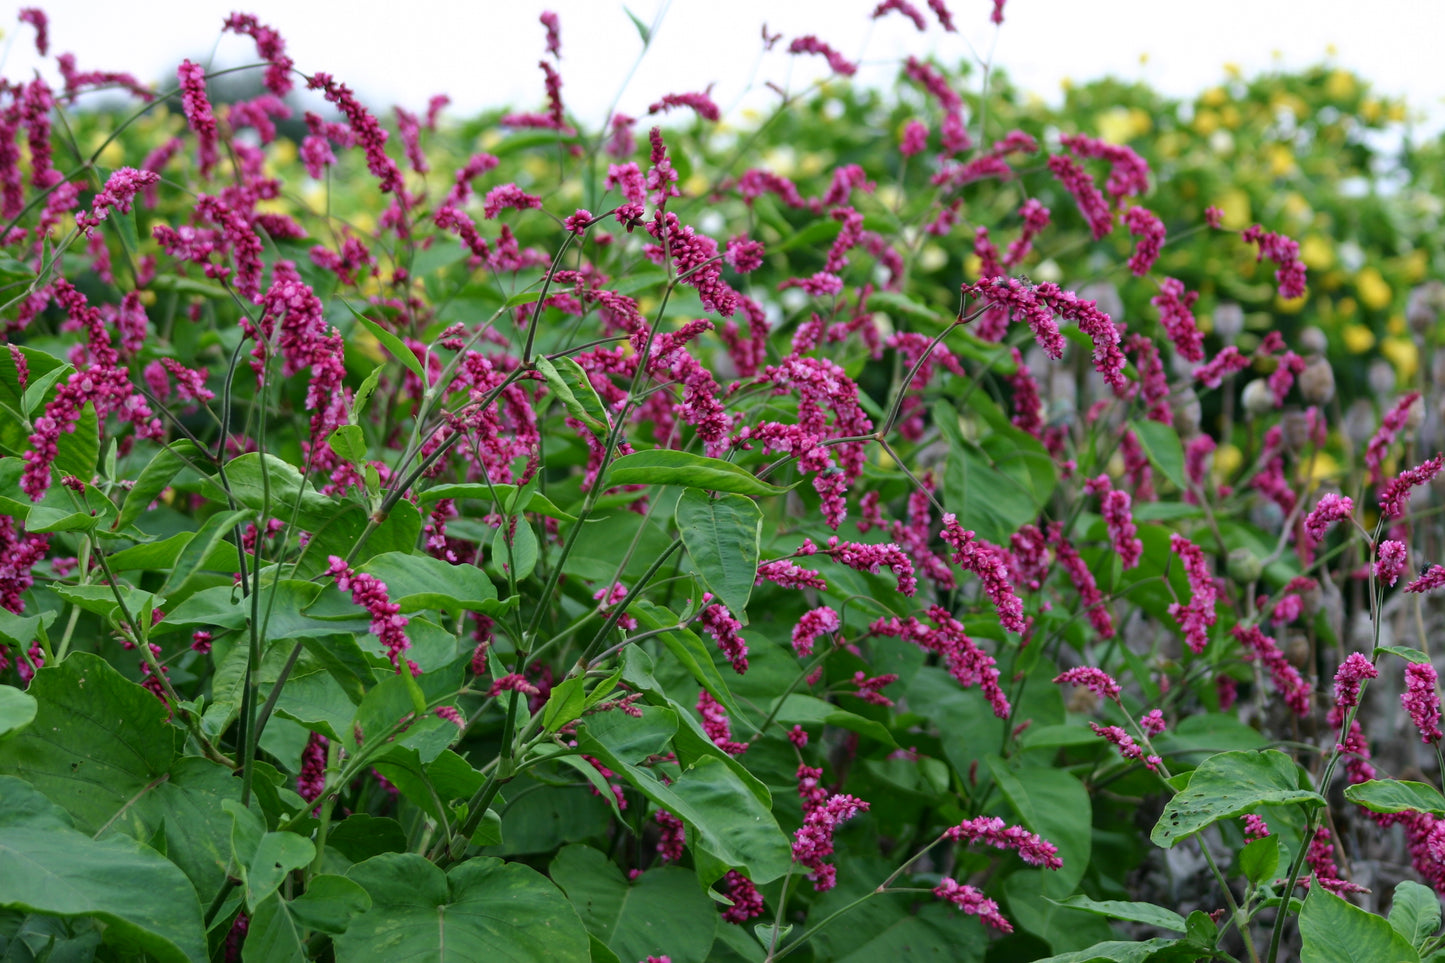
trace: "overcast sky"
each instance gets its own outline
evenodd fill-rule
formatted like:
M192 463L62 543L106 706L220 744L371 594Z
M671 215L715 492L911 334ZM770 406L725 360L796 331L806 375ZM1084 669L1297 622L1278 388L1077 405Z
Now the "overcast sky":
M79 0L39 0L50 19L52 52L74 51L81 69L126 70L144 79L174 78L174 68L184 56L221 66L254 61L250 40L218 34L221 21L233 9L251 13L280 32L301 71L328 71L381 111L395 102L419 112L432 94L447 93L459 114L502 104L533 110L542 103L542 75L537 66L545 44L537 14L549 8L561 16L564 94L568 110L595 125L626 81L619 109L637 115L663 93L715 87L712 96L725 110L738 104L751 79L754 90L768 80L797 89L827 72L821 58L791 58L779 49L759 61L761 25L790 38L810 32L866 66L863 76L878 84L891 82L899 55L930 52L948 62L989 53L1022 87L1054 100L1064 77L1082 80L1107 74L1146 81L1172 94L1189 95L1221 80L1226 61L1250 70L1305 66L1322 60L1333 44L1335 63L1358 70L1384 93L1407 95L1413 107L1431 113L1430 129L1445 127L1445 72L1439 67L1445 31L1445 4L1436 0L1228 0L1010 0L1001 30L988 22L993 0L947 0L961 32L946 35L934 25L923 35L896 13L876 23L868 19L877 0L553 0L547 3L507 0L148 0L142 5ZM5 37L4 77L27 78L37 65L31 29L0 10ZM634 76L626 79L643 45L624 8L657 27L654 43Z

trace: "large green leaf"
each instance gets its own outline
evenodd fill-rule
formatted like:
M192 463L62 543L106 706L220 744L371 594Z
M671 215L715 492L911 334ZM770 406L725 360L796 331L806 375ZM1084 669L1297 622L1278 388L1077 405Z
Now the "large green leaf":
M344 932L351 919L370 908L371 899L362 887L348 878L334 875L319 875L310 880L306 892L295 900L286 900L275 894L260 905L251 916L241 959L247 963L289 963L309 958L305 943L311 930L331 934Z
M1144 963L1154 958L1154 954L1185 944L1180 940L1157 938L1144 941L1107 941L1094 944L1087 949L1063 953L1036 961L1036 963ZM1187 952L1181 959L1190 958Z
M335 941L337 963L377 963L505 960L509 963L590 963L589 942L584 927L570 903L548 879L523 864L487 857L473 858L446 873L420 855L386 853L352 867L346 875L365 889L373 902L370 911L356 918Z
M189 441L181 440L158 451L137 477L135 483L126 494L112 528L119 531L140 518L171 482L177 473L188 464L205 457L200 449Z
M1420 947L1424 940L1436 934L1440 928L1442 915L1439 898L1433 890L1413 881L1406 880L1399 883L1394 890L1387 919L1391 926L1413 946Z
M1260 751L1235 751L1217 754L1206 759L1192 774L1188 785L1170 800L1151 833L1151 840L1164 849L1220 820L1240 815L1263 805L1284 805L1289 804L1324 805L1324 799L1314 791L1299 788L1298 772L1293 761L1277 750Z
M1301 963L1418 963L1420 956L1413 946L1383 918L1356 907L1318 885L1313 885L1300 912L1299 926L1302 940Z
M1438 815L1445 815L1445 796L1431 785L1414 781L1392 780L1371 780L1346 787L1345 792L1346 798L1375 812L1394 813L1405 811L1427 812Z
M1182 933L1186 932L1186 923L1184 918L1172 910L1151 903L1113 900L1096 901L1085 896L1079 895L1063 900L1052 900L1059 905L1067 908L1076 909L1114 919L1129 921Z
M1179 434L1173 427L1151 420L1131 421L1130 426L1149 460L1181 492L1187 489L1183 469L1184 453Z
M123 678L107 662L89 653L72 653L63 663L41 669L28 690L38 703L35 722L0 744L0 770L20 776L70 814L79 830L92 835L119 832L147 842L162 833L169 857L185 871L207 901L224 880L230 853L230 820L221 809L221 800L238 797L240 785L229 769L197 756L181 757L176 754L181 730L167 722L165 708L149 691Z
M345 502L323 494L290 463L274 455L252 452L240 455L226 463L224 475L232 498L241 505L256 510L269 510L270 516L289 521L294 513L297 522L304 530L316 532L340 512ZM202 491L208 497L225 504L226 493L217 474L202 482Z
M196 892L180 869L150 848L123 836L111 836L98 840L74 828L65 814L45 797L19 779L7 776L0 777L0 908L68 917L95 917L105 923L105 941L124 951L147 953L160 961L198 961L207 956L201 908Z
M37 707L35 698L25 691L7 685L0 687L0 738L23 729L33 721L36 715Z
M622 485L674 485L713 491L755 496L778 494L786 490L762 481L742 467L722 460L671 449L652 449L623 456L612 463L599 489L603 490Z
M618 867L597 850L581 844L565 846L552 861L548 873L565 892L589 932L604 942L619 960L633 961L666 953L674 963L704 963L713 944L718 917L715 906L698 885L695 873L676 867L654 868L629 881Z
M604 438L609 428L609 422L607 410L591 384L589 375L574 359L561 355L554 361L544 356L538 356L534 363L549 387L570 415L585 426L598 438Z
M491 580L484 572L472 565L454 565L431 556L406 552L389 552L372 557L361 568L386 583L390 600L400 605L402 613L424 609L439 609L454 612L458 610L479 611L498 598Z
M746 624L746 607L756 579L762 524L761 511L751 499L738 495L724 494L715 499L696 489L686 489L677 502L675 518L683 542L699 573L713 594L737 618Z

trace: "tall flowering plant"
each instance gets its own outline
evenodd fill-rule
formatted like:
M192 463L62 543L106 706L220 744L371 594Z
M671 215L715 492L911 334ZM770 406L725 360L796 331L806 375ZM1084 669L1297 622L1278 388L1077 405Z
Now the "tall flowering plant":
M380 116L338 78L294 63L277 28L236 13L221 28L260 60L250 95L222 104L210 68L187 60L158 88L57 56L58 73L0 87L0 323L0 478L0 937L6 950L166 958L659 960L876 958L908 948L958 959L1141 959L1148 955L1326 958L1346 928L1354 951L1422 959L1435 949L1443 798L1430 782L1381 777L1439 760L1394 756L1366 710L1384 687L1423 751L1441 742L1437 681L1421 629L1445 568L1409 569L1437 538L1424 383L1384 407L1364 438L1332 430L1333 366L1318 338L1232 330L1216 290L1173 276L1181 248L1257 265L1265 301L1306 298L1311 275L1297 239L1202 198L1168 207L1143 143L1028 117L1012 95L910 57L888 105L832 79L782 96L754 133L728 134L709 91L660 91L591 132L566 110L563 23L546 12L538 29L543 108L453 123L444 99ZM1387 922L1347 857L1382 848L1400 824L1416 881L1397 881ZM821 37L764 34L765 52L847 78L856 63ZM947 4L880 3L871 15L888 26L957 32ZM134 98L126 115L83 109L98 89ZM1433 343L1439 316L1425 292L1412 322ZM47 57L49 22L30 8L20 14Z

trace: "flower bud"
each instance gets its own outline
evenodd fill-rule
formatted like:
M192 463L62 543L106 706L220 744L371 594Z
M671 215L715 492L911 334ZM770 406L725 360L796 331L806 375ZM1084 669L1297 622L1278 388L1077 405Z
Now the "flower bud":
M1305 449L1310 441L1310 418L1304 411L1292 410L1285 413L1281 419L1282 441L1284 448L1289 452L1297 454Z
M1244 323L1244 313L1242 308L1239 304L1232 302L1222 302L1215 307L1213 318L1213 330L1225 343L1231 343L1243 331Z
M1397 376L1394 368L1389 362L1377 359L1369 365L1367 372L1367 381L1371 391L1379 398L1391 394L1395 391Z
M1323 357L1317 357L1309 362L1297 381L1301 394L1308 403L1316 405L1326 405L1335 395L1335 380L1331 364Z
M1264 379L1254 379L1245 386L1242 396L1242 402L1246 412L1252 417L1261 416L1273 410L1274 406L1273 393Z
M1409 293L1405 314L1407 322L1417 334L1425 334L1437 323L1445 306L1445 284L1438 280L1431 280L1412 289Z
M1298 336L1298 342L1301 354L1307 355L1324 354L1328 351L1328 341L1324 332L1316 326L1309 326L1300 330Z
M1231 551L1227 558L1227 572L1230 579L1242 585L1246 585L1255 581L1259 578L1263 570L1262 561L1249 548L1241 547Z
M1311 647L1308 637L1301 633L1293 632L1288 636L1282 649L1287 660L1298 669L1305 669L1310 663Z

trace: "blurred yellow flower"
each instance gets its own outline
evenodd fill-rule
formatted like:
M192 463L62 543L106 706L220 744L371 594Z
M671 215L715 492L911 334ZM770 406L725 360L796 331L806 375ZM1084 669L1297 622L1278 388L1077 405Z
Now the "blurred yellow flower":
M1213 110L1204 109L1196 112L1192 125L1196 133L1203 137L1207 137L1215 132L1219 126L1218 115Z
M1340 477L1342 473L1341 466L1335 458L1327 452L1316 452L1311 460L1301 463L1300 468L1302 479L1315 484ZM1309 473L1307 479L1303 479L1303 473L1308 465Z
M1328 238L1318 234L1311 234L1303 238L1300 245L1300 258L1311 271L1324 270L1334 265L1334 250Z
M1416 283L1424 279L1428 269L1429 260L1427 252L1421 248L1416 248L1403 258L1403 270L1408 281Z
M978 255L970 253L964 257L964 277L971 280L979 278L982 265L982 260Z
M1251 205L1248 193L1237 187L1226 191L1216 200L1216 204L1224 213L1222 224L1225 228L1241 230L1249 226L1251 222Z
M1269 162L1271 174L1276 177L1285 176L1295 172L1297 168L1292 149L1282 144L1273 144L1269 150Z
M1101 139L1111 144L1123 144L1150 131L1152 127L1152 119L1147 112L1137 108L1114 107L1096 116L1096 129Z
M1228 102L1228 95L1222 87L1217 86L1208 89L1201 94L1199 100L1205 105L1211 107L1218 107ZM1226 65L1227 71L1230 65Z
M1228 129L1235 129L1239 127L1242 119L1240 111L1232 104L1226 104L1220 111L1220 121L1222 125Z
M1332 71L1327 79L1325 87L1327 95L1334 100L1340 100L1348 98L1354 95L1357 89L1357 84L1353 74L1340 68Z
M1377 269L1371 265L1363 268L1355 277L1355 286L1361 302L1367 308L1378 311L1388 307L1393 299L1392 289Z
M1393 365L1401 382L1408 383L1414 380L1419 364L1419 350L1414 341L1406 337L1390 337L1380 342L1380 351Z
M918 264L923 271L932 272L939 270L947 263L948 257L947 253L941 245L931 243L925 246L920 253Z
M1376 340L1374 333L1368 326L1358 323L1345 324L1341 332L1342 339L1348 353L1357 355L1365 352L1374 347Z
M1216 482L1227 480L1239 469L1243 461L1243 455L1240 449L1235 445L1226 443L1217 447L1213 455L1213 472Z

